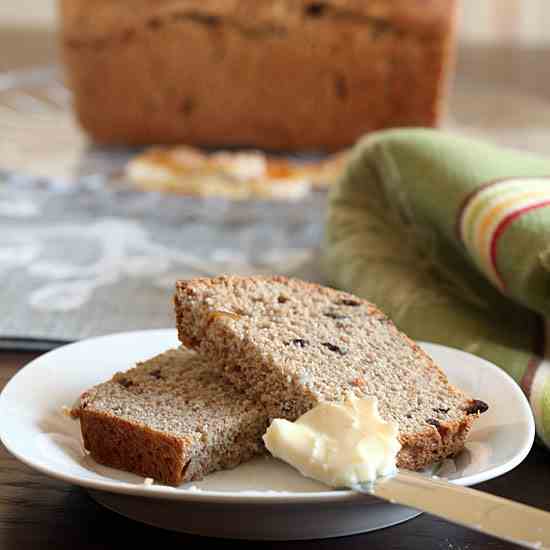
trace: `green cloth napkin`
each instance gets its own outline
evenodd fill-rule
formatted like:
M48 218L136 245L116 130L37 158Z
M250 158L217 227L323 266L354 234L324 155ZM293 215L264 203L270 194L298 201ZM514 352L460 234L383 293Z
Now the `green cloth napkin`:
M376 303L411 337L459 348L488 359L508 372L524 389L532 406L540 439L550 447L550 363L542 359L548 352L546 321L550 314L550 160L427 129L400 129L370 134L356 146L344 173L331 193L323 263L330 281L335 286L351 291Z

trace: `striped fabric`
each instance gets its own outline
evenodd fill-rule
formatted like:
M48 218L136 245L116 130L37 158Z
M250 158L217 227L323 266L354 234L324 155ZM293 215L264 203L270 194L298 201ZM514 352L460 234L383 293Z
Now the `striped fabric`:
M499 241L511 224L518 220L524 215L534 210L550 206L550 178L512 178L493 182L483 185L470 194L466 199L459 213L459 236L479 268L500 290L505 291L506 283L498 269L498 247Z

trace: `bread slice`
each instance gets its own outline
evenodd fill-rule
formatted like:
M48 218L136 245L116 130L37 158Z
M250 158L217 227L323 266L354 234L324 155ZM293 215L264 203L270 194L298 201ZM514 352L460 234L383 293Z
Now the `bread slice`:
M306 282L279 277L247 277L225 276L211 279L201 278L177 282L175 301L179 338L186 345L195 349L232 384L265 406L271 417L281 417L293 420L320 402L342 400L347 392L377 396L382 417L398 424L402 448L397 460L400 467L418 469L460 451L475 418L488 407L485 403L473 400L449 383L446 376L416 344L398 330L391 321L372 304L349 294Z
M112 379L85 392L81 397L79 406L71 412L80 419L84 445L94 459L101 464L128 471L171 485L200 479L210 472L232 468L258 454L265 452L261 438L267 426L268 418L264 408L225 383L218 373L192 351L181 349L174 349L157 356L124 373L117 373Z

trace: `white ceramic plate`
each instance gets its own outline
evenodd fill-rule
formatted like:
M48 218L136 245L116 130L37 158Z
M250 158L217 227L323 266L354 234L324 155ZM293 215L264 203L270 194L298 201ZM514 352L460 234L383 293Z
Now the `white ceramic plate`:
M175 330L155 330L117 334L83 341L60 348L39 357L19 372L6 387L0 397L0 438L11 453L30 466L44 473L92 490L92 496L106 506L135 519L172 529L201 534L262 539L314 538L363 532L400 522L416 515L415 511L343 490L336 491L302 477L289 467L272 459L260 458L231 471L216 473L199 482L174 488L160 485L146 485L143 478L98 465L83 452L78 423L62 414L62 406L72 404L84 390L111 377L115 372L128 369L136 362L178 345ZM506 473L522 461L532 446L535 431L531 410L521 390L511 378L491 363L466 353L435 344L422 344L426 350L446 372L452 382L473 396L489 403L491 408L475 424L465 449L455 460L444 463L442 473L459 485L472 485Z

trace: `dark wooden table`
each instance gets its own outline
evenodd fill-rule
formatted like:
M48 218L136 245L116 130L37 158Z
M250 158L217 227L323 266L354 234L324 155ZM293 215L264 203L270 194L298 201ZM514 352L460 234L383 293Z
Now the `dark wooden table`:
M155 548L180 548L190 545L214 544L221 548L230 547L235 541L207 539L164 531L137 523L104 509L93 501L84 490L50 478L32 470L15 459L0 444L0 550L25 550L33 548L54 548L60 550L84 550L102 548L132 548L139 544ZM250 542L238 542L240 548L289 548L303 549L320 548L406 550L452 550L507 549L516 547L425 514L404 524L368 534L322 541L266 543ZM533 449L526 461L512 472L478 487L482 490L550 510L550 453L538 447ZM33 354L0 353L0 389L23 366L37 355Z

